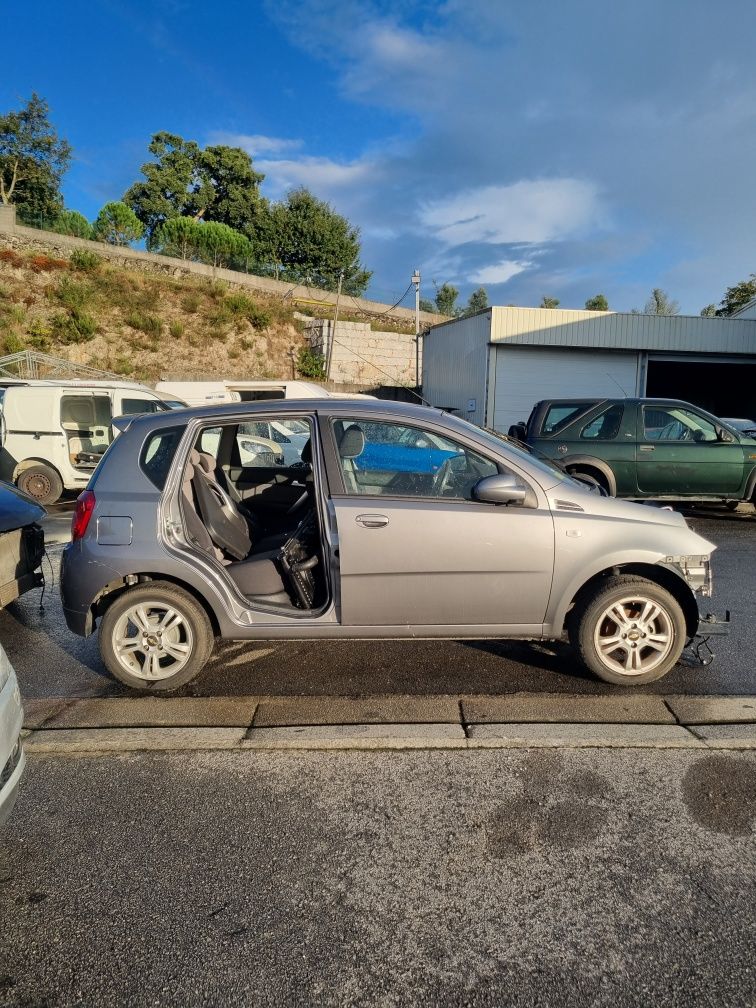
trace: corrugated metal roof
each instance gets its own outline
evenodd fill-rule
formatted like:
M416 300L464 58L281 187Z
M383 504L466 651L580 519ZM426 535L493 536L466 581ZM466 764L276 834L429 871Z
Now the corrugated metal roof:
M496 343L632 350L756 355L756 320L729 318L689 316L666 316L551 309L492 307L490 341ZM445 328L460 323L444 323Z

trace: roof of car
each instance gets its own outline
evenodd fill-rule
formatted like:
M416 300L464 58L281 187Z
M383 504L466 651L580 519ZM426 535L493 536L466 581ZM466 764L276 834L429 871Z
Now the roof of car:
M130 424L138 423L142 427L158 427L173 426L182 420L235 418L242 414L280 414L323 412L341 412L345 409L354 415L378 413L414 418L418 420L450 416L438 408L410 403L376 399L368 400L329 398L321 398L260 400L213 405L209 404L173 410L167 412L142 414L135 417Z

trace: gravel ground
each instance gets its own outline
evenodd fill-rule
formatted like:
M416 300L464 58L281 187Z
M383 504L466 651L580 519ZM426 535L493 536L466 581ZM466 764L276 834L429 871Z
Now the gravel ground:
M32 758L15 813L0 839L0 911L3 923L0 1005L30 1008L192 1006L546 1006L550 1007L753 1006L756 989L754 957L756 759L753 755L591 750L545 752L131 755L107 758Z

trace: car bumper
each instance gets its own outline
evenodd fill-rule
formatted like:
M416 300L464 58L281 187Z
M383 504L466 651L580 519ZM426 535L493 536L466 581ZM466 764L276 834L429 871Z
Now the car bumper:
M711 613L699 618L698 625L695 637L706 638L713 636L725 636L729 634L730 628L730 611L726 610L724 620Z
M25 761L20 735L23 719L23 713L17 681L12 668L9 677L0 694L0 825L6 821L15 803L17 788L24 769ZM7 662L7 658L3 652L0 660Z

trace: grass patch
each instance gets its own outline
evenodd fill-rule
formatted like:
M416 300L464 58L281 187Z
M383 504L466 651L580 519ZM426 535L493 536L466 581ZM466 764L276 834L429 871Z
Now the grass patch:
M68 260L63 260L39 253L32 253L28 258L26 262L27 267L35 273L49 272L54 271L63 271L69 269L69 264Z
M132 328L158 338L162 334L163 328L163 323L161 319L154 315L146 314L134 309L128 312L125 318L126 323Z
M195 291L189 291L181 300L181 306L183 310L189 314L193 314L197 312L201 304L202 300L201 296Z
M91 304L94 292L90 285L67 276L62 278L55 294L60 303L70 310L82 310Z
M183 323L177 320L173 320L169 326L169 331L171 336L179 340L184 335L185 327Z

